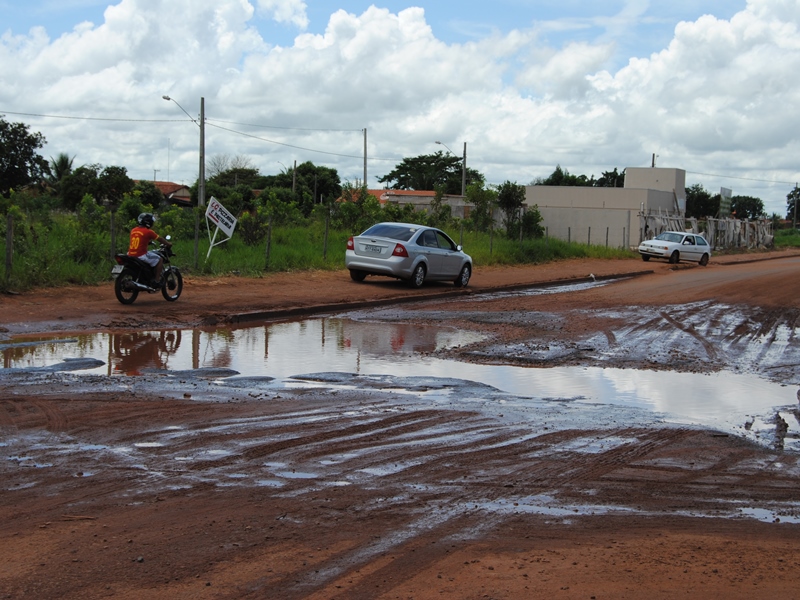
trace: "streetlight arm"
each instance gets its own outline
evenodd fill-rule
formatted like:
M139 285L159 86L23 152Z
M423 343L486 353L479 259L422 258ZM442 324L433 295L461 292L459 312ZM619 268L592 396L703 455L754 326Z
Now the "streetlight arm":
M171 101L175 103L195 124L197 124L197 120L190 115L176 100L167 95L163 95L162 98L167 101Z
M467 149L467 145L464 141L464 148L462 162L462 186L461 193L462 197L466 195L466 169ZM440 141L435 141L435 143L444 146L451 155L456 156L455 154L447 145Z
M447 150L448 152L454 156L456 155L452 152L452 151L447 145L440 141L435 141L436 144L444 146Z

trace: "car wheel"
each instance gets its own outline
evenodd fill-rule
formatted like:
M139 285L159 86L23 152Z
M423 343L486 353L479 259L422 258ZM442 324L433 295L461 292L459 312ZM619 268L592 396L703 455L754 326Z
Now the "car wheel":
M642 259L644 262L648 262L650 260L650 256L648 255L643 255L645 254L641 255Z
M471 275L471 268L468 264L463 266L458 277L454 281L454 285L457 287L465 287L468 285Z
M408 282L409 286L413 288L420 288L423 284L425 279L426 273L426 268L424 264L420 262L415 268L412 274L411 278Z
M705 255L704 253L699 262L700 266L705 266L708 264L709 260L709 255L706 253Z
M363 282L366 277L367 273L361 270L351 269L350 274L351 279L356 282Z
M672 253L672 254L669 259L669 263L674 264L678 264L680 260L679 256L679 252L677 250Z

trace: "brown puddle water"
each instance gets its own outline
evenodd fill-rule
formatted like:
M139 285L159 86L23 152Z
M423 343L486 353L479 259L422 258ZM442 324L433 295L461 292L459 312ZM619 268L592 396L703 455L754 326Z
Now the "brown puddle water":
M402 323L374 323L338 318L323 318L234 329L149 331L82 335L67 339L19 340L3 348L4 368L39 368L75 358L93 358L104 362L104 366L80 371L87 374L115 376L208 368L231 369L245 376L272 376L279 382L297 375L324 372L461 379L485 384L517 397L521 403L526 398L593 405L614 405L639 408L665 415L668 421L707 426L727 431L758 433L760 428L771 429L775 413L780 413L789 424L788 447L793 445L790 440L800 438L800 427L795 416L796 390L752 375L727 372L705 374L594 367L563 367L535 368L465 363L433 357L435 351L465 345L482 339L479 334L448 328Z

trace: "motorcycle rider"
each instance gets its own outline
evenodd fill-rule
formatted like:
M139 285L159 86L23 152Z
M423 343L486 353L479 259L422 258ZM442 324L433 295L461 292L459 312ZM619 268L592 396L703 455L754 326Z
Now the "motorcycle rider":
M155 279L154 283L155 287L160 287L162 282L163 258L155 252L148 250L148 245L153 241L157 241L169 247L173 244L159 235L151 229L155 221L155 216L151 213L143 213L138 216L137 221L139 226L132 229L130 233L130 242L127 254L138 259L155 268Z

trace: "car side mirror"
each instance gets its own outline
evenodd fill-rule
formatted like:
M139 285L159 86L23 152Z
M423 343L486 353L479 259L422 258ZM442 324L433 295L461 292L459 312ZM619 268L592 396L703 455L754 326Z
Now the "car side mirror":
M461 245L457 245L456 248L457 251L461 252L463 249Z

